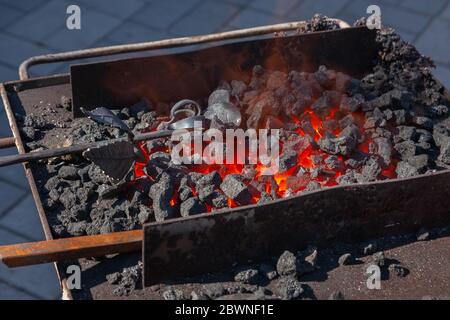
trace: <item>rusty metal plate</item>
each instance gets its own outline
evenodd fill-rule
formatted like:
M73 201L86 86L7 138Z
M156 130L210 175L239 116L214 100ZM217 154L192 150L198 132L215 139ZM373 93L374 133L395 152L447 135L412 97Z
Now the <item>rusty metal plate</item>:
M128 59L106 62L75 65L71 66L71 81L73 96L73 108L74 116L81 116L80 108L111 107L121 107L135 103L144 97L152 101L169 103L187 98L194 99L207 97L211 91L215 89L221 80L242 80L247 81L250 77L253 66L259 64L267 68L283 71L299 70L313 72L321 65L326 64L328 68L339 71L344 71L348 74L358 78L366 74L372 69L374 60L378 53L378 45L375 41L376 32L365 27L356 27L346 29L264 39L242 41L179 54Z
M410 178L350 186L339 186L259 206L247 206L238 209L170 221L163 223L151 223L144 226L143 254L144 268L144 285L146 286L179 276L188 276L222 270L235 264L279 254L286 249L295 250L309 244L321 246L329 245L336 241L355 242L380 237L415 232L421 227L436 227L450 225L450 170L437 173Z

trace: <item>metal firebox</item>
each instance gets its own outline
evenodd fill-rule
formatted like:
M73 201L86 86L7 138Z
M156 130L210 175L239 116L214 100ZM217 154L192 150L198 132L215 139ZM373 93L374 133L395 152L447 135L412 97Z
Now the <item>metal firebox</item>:
M313 70L322 64L356 77L361 77L370 72L378 50L375 40L376 32L363 27L345 28L340 30L301 34L289 32L301 26L300 22L189 38L173 39L144 44L121 46L33 58L24 63L20 70L21 80L0 85L0 92L19 153L26 153L16 120L16 114L25 115L33 111L33 106L40 101L52 104L58 103L63 95L73 97L73 116L79 116L79 107L106 105L112 107L128 105L142 97L171 101L183 98L189 93L190 98L205 97L215 87L220 79L234 79L233 68L239 68L241 75L250 74L252 65L269 63L271 55L277 55L279 63L271 68ZM350 186L340 186L277 201L263 205L253 205L159 223L145 224L143 231L133 232L134 242L119 247L107 248L101 254L138 250L142 247L145 286L176 277L221 270L235 263L277 254L286 249L294 249L312 243L325 246L336 241L354 242L384 236L415 232L422 227L446 226L450 224L450 171L442 171L409 179L400 179ZM71 66L71 74L28 79L28 67L35 64L146 50L213 42L214 46L193 50L188 52ZM66 298L89 297L89 288L104 280L105 272L115 270L117 265L126 265L126 257L101 262L96 275L87 268L87 289L81 293L74 293L65 286L65 263L55 263ZM53 238L40 191L46 182L32 164L24 164L25 169L47 241ZM86 249L84 256L97 254ZM281 36L272 32L289 31ZM166 72L169 66L178 73ZM236 39L231 43L221 43L230 39ZM4 145L10 145L10 140L4 140ZM70 112L61 108L62 113Z

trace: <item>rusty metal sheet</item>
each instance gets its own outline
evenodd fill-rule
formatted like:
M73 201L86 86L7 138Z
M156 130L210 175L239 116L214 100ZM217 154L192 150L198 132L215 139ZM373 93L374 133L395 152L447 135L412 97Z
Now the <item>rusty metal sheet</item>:
M144 264L144 285L149 285L179 276L187 276L216 271L232 266L235 262L244 262L279 254L286 249L296 250L308 244L322 246L329 245L336 241L355 242L385 236L414 232L423 227L447 226L450 222L450 170L413 178L394 180L349 186L339 186L294 197L259 206L249 206L223 212L202 215L160 223L152 223L144 226L143 258Z
M81 116L80 108L94 108L99 106L112 107L121 107L135 103L144 97L152 101L169 103L187 98L194 99L207 97L211 91L215 89L221 80L248 80L254 65L259 64L267 68L284 71L299 70L312 72L325 63L330 69L341 71L358 78L368 73L378 52L378 46L375 40L376 32L365 27L355 27L346 29L327 31L265 39L249 40L178 54L128 59L106 62L75 65L71 66L71 80L73 96L73 108L74 116Z

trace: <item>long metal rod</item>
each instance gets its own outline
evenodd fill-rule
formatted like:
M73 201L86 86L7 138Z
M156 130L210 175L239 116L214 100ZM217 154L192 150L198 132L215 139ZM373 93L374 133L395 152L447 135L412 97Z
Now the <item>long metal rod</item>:
M53 240L34 242L0 246L0 261L9 267L17 267L33 265L52 262L66 261L89 257L97 257L110 254L139 251L142 248L143 230L134 230L132 231L117 232L113 233L89 236L75 237Z
M135 52L167 48L172 48L225 40L262 35L276 32L294 30L298 29L306 25L306 21L298 21L265 26L257 27L212 34L184 37L148 42L88 49L32 57L24 61L19 68L19 75L21 80L25 80L29 79L28 69L34 65L66 61L103 56L107 56ZM338 19L329 19L337 22L341 28L347 28L350 26L345 22Z
M91 143L59 148L27 153L0 157L0 167L26 162L47 159L72 154L80 153L90 148L94 148L99 147L103 145L108 144L119 141L123 141L127 138L119 138L117 139L99 141ZM167 137L171 135L173 131L171 130L163 130L137 135L134 137L133 141L142 141L149 140L157 138Z

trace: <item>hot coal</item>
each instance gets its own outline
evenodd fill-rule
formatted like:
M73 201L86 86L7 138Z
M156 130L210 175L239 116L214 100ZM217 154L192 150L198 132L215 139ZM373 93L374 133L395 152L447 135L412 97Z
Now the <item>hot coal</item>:
M244 182L244 177L240 175L236 174L231 174L226 176L220 186L222 190L228 198L232 199L232 200L241 205L245 205L250 203L252 197L248 187Z
M181 216L185 217L189 216L206 212L206 207L199 199L195 197L192 197L181 203L180 210L180 212Z

